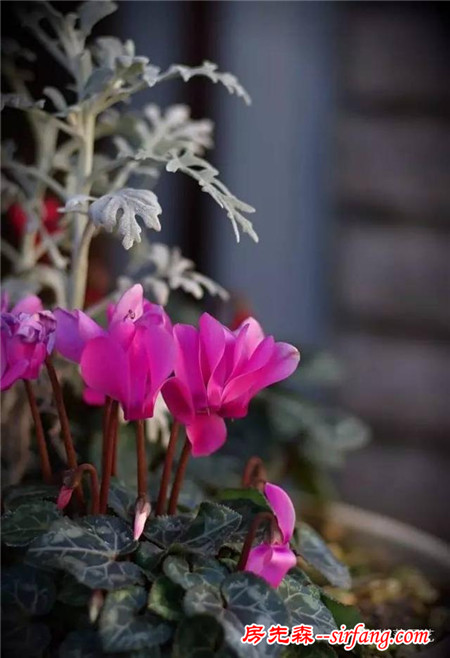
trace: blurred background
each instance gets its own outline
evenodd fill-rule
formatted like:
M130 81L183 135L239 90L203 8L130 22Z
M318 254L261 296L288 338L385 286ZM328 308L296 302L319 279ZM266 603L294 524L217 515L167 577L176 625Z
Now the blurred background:
M447 3L235 2L138 2L121 0L118 11L100 24L101 32L135 40L137 52L163 68L174 62L194 65L206 58L237 75L254 99L250 109L224 91L196 78L191 83L171 82L142 94L135 103L190 104L195 118L211 117L216 125L216 145L210 160L221 170L221 178L238 197L255 206L254 224L261 240L257 246L244 236L238 247L224 213L191 181L166 175L157 190L163 209L163 241L179 245L201 270L235 293L271 334L303 346L330 350L341 359L345 377L337 395L341 404L367 421L375 432L371 445L352 453L335 477L341 499L411 523L449 540L448 510L450 461L450 264L449 13ZM3 30L12 29L7 15Z

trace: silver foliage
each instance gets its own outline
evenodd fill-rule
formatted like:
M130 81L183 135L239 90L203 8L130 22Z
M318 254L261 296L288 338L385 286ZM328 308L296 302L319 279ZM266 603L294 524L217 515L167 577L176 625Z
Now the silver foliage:
M122 243L125 249L130 249L135 242L140 242L142 230L138 223L138 218L142 220L147 227L160 232L161 227L158 217L162 210L154 193L146 190L138 190L131 188L123 188L115 193L103 196L96 200L89 208L89 215L95 226L101 226L111 233L115 228L122 239Z

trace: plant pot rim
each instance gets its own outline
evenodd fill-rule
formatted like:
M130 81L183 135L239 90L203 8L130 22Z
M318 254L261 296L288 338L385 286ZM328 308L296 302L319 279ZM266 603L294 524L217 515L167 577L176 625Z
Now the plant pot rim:
M450 545L438 538L413 526L390 517L345 503L337 502L330 505L326 512L326 516L344 527L358 543L373 546L385 546L389 551L389 558L395 564L410 564L419 568L435 584L445 588L450 588Z

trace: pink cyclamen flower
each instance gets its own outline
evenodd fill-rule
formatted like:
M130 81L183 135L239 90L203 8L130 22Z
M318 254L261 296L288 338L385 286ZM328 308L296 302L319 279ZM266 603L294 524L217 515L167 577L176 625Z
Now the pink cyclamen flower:
M286 343L275 342L272 336L266 337L256 320L249 318L235 331L231 331L205 312L201 317L198 330L191 326L179 324L174 327L173 331L176 348L175 375L164 384L162 391L166 403L174 417L185 425L193 456L209 455L219 449L226 440L226 426L223 418L240 418L246 416L250 400L262 389L291 375L298 365L300 355L296 348Z
M135 285L123 294L117 305L111 307L108 311L109 324L106 331L80 310L71 312L61 309L54 311L58 321L56 347L66 358L80 363L82 377L88 388L84 398L88 402L101 403L106 395L121 403L126 420L136 420L152 417L155 400L163 383L173 370L174 350L170 321L162 308L143 299L143 286Z
M279 537L272 537L271 542L262 544L251 549L244 571L250 571L263 578L274 587L278 586L288 571L296 565L296 555L290 548L289 543L294 532L296 517L294 506L290 498L283 489L267 482L264 488L264 493L269 502L278 524Z
M8 312L8 301L7 296L3 294L1 302L1 390L6 390L19 379L32 380L38 378L44 361L53 348L55 340L56 319L50 311L44 311L40 299L33 295L26 297L17 304Z

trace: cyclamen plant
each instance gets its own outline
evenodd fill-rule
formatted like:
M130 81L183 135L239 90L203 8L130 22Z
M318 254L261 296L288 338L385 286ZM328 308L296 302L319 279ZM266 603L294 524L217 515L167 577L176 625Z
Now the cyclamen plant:
M194 270L192 263L163 245L144 242L145 250L132 264L122 286L93 309L84 309L89 245L99 228L117 232L126 250L142 240L141 220L149 230L159 230L161 208L152 188L162 169L187 173L226 210L238 238L240 229L257 239L246 214L254 209L235 198L217 177L218 173L201 155L211 144L211 122L192 120L186 107L175 106L164 113L150 105L140 115L112 108L140 90L175 77L206 76L249 102L249 97L236 78L208 62L193 68L175 65L163 73L144 57L135 56L133 44L108 37L89 39L93 26L117 7L112 2L84 2L76 13L63 14L44 2L22 21L74 79L65 94L53 87L43 90L55 108L31 99L16 60L32 55L8 42L4 71L15 93L4 96L4 104L25 110L36 142L36 164L27 166L16 159L9 144L4 149L5 188L9 217L20 240L19 248L2 243L3 254L12 260L13 274L6 282L1 311L1 390L24 384L34 423L43 483L9 488L3 497L2 542L9 548L2 576L5 632L3 646L9 654L66 658L112 656L173 656L232 657L292 655L301 647L262 643L257 646L240 642L249 624L309 626L322 635L358 616L356 611L333 600L321 585L350 586L349 573L307 523L296 524L295 504L281 487L268 481L262 461L255 457L245 466L241 488L227 488L189 506L180 499L189 458L200 460L221 450L227 439L229 420L244 418L256 394L293 374L300 360L298 349L265 336L258 322L249 316L233 331L208 314L201 315L198 327L173 323L163 307L170 290L179 287L199 298L204 290L224 296L225 290ZM60 373L61 358L79 364L85 404L103 407L101 471L92 462L79 463ZM68 466L64 472L56 471L49 457L45 418L41 418L33 382L48 373ZM170 440L155 484L148 469L145 423L159 407L163 398L172 416ZM137 489L122 484L117 453L124 432L120 417L135 427ZM33 287L53 289L55 309L45 311L37 295L22 296ZM117 153L110 158L96 148L100 140L111 137ZM132 277L147 262L155 268L138 283ZM106 328L92 319L101 307L107 311ZM319 643L315 655L333 656L334 650ZM22 292L20 301L10 309L8 293ZM60 221L52 214L57 196ZM187 436L180 453L180 431ZM158 303L145 300L144 288Z

